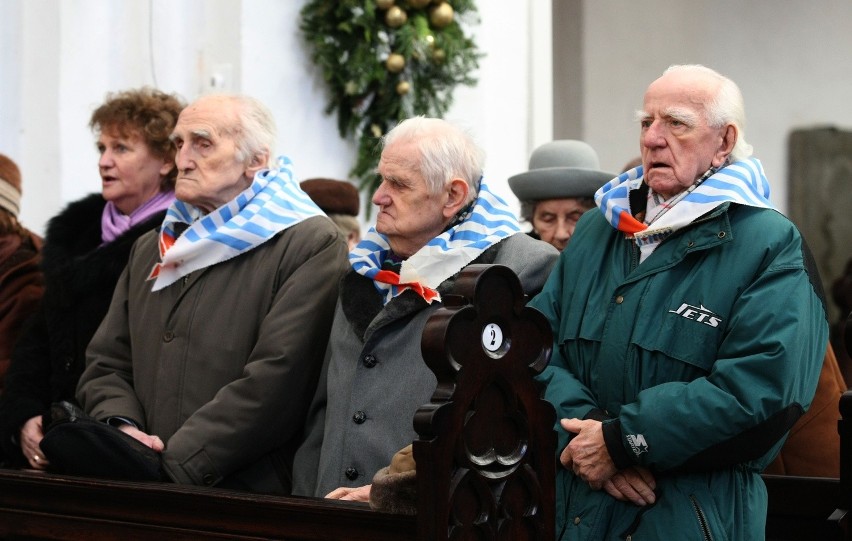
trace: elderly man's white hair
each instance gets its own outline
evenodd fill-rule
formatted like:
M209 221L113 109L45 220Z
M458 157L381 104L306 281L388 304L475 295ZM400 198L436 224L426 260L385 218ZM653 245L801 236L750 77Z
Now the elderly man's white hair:
M251 157L267 152L267 161L264 165L268 167L273 159L274 150L276 141L276 128L274 117L269 109L260 101L252 97L244 95L221 95L223 99L230 100L236 104L238 121L236 125L229 127L227 131L234 137L236 149L236 160L242 163L248 163Z
M420 153L419 160L419 168L426 182L428 190L434 194L438 193L448 181L454 178L463 178L470 188L466 204L476 198L484 167L485 153L475 142L470 134L454 124L442 119L417 116L402 121L382 138L383 149L396 142L414 140Z
M732 80L705 66L697 64L686 64L684 65L672 65L665 70L663 75L673 72L702 74L716 80L719 84L714 97L706 106L706 118L709 125L713 127L722 127L728 124L736 125L738 137L730 156L730 161L737 161L747 158L752 155L753 147L745 141L745 116L744 101L740 89Z

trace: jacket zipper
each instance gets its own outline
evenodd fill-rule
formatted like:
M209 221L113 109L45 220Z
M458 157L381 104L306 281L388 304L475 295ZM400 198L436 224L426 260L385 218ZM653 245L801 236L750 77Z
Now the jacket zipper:
M709 527L707 523L706 517L699 503L693 494L689 496L689 497L697 516L699 523L701 529L703 534L703 539L707 541L712 541L712 536L710 532Z

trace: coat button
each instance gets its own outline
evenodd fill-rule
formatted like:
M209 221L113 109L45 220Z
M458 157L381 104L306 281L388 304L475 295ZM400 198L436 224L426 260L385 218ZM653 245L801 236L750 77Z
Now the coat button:
M66 372L70 372L73 366L74 362L74 358L71 356L65 356L64 359L64 368Z
M616 304L622 304L624 300L624 297L620 295L617 295L615 299Z
M357 424L361 424L365 422L367 417L365 412L361 411L356 411L353 415L352 420Z
M573 522L576 526L577 525L581 522L581 518L578 516L574 518Z
M205 485L210 486L214 484L215 479L213 475L213 474L208 473L203 476L202 480Z
M365 354L362 359L362 364L367 368L372 368L377 364L377 360L375 356L371 354Z
M163 335L163 338L164 342L170 342L174 339L175 335L172 331L165 331Z
M721 239L722 239L726 236L726 232L724 231L720 231L718 234L718 238Z
M353 467L350 467L345 470L345 475L348 479L352 481L356 480L359 476L359 472Z

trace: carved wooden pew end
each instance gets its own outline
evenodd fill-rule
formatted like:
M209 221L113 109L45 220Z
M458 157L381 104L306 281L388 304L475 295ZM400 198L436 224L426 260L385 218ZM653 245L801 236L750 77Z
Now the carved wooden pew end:
M555 522L555 411L542 397L541 387L532 379L548 364L553 340L548 322L540 312L525 306L526 299L519 280L511 270L503 266L471 265L461 272L454 287L457 302L447 302L427 321L422 340L423 358L439 380L432 401L417 411L413 424L420 438L412 444L417 465L418 521L420 540L457 537L482 539L554 539Z

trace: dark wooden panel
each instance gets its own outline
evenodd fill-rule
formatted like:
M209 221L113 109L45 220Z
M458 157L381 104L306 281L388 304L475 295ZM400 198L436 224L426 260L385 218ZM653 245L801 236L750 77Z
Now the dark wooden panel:
M764 475L769 495L769 504L766 529L767 541L810 541L815 540L828 541L845 539L845 514L836 513L838 504L842 501L840 479Z
M95 539L149 540L158 536L167 539L284 539L296 541L346 540L416 540L416 526L414 517L376 513L363 504L308 498L288 498L166 484L122 482L43 474L37 472L2 470L0 474L0 536L7 538L26 535L42 539L90 540Z

